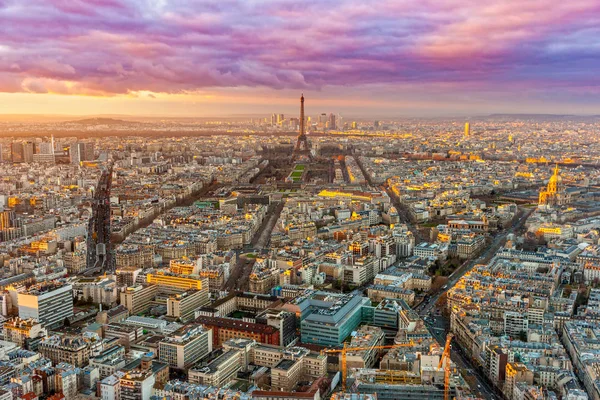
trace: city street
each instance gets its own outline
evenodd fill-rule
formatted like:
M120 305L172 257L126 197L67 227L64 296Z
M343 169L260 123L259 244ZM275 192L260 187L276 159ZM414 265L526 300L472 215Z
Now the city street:
M451 358L458 368L467 372L467 374L474 377L476 382L476 387L472 387L473 391L483 398L488 399L494 399L494 388L489 384L487 380L479 371L462 351L455 341L452 343ZM429 317L425 321L428 328L436 340L443 346L446 340L446 333L449 328L448 321L441 315L437 317Z
M520 213L516 222L507 230L495 236L490 245L477 259L465 262L450 275L447 283L442 290L437 293L415 307L415 309L424 320L430 331L439 343L443 346L446 340L446 336L449 329L449 322L437 307L437 303L440 297L455 285L464 275L475 267L475 265L488 262L503 244L508 235L515 232L521 228L533 211L533 209L524 211L520 208ZM480 394L484 399L495 399L495 391L488 381L479 371L477 367L463 352L456 342L453 342L451 357L458 367L467 371L467 373L475 378L477 386L472 388L476 392Z

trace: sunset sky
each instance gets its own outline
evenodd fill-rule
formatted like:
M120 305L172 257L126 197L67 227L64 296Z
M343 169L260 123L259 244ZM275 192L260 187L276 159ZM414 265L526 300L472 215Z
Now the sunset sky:
M405 116L468 115L510 112L600 114L600 0L519 0L497 1L445 0L197 0L0 0L0 114L118 114L172 116L213 116L246 114L297 113L298 97L304 91L308 112L337 112L359 116Z

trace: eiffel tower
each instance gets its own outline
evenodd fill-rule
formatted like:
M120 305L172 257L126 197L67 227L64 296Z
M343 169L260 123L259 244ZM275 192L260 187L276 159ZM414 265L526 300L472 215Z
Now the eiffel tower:
M304 158L312 159L312 155L310 150L310 146L305 132L304 101L303 93L300 99L301 104L300 115L300 130L295 147L294 148L292 158L293 161Z

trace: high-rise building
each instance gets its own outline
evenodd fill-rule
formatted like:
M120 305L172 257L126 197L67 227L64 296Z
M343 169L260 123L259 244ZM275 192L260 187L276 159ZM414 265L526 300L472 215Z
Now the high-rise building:
M336 116L332 113L330 113L329 116L329 129L331 130L335 130L336 128Z
M278 114L277 117L277 124L280 125L283 123L284 119L284 114Z
M271 117L270 121L272 126L276 125L277 121L277 116L276 114L272 114Z
M50 142L42 142L38 144L38 149L37 153L40 154L53 154L52 143Z
M73 302L72 285L52 282L51 282L32 286L26 291L18 294L18 299L19 317L23 319L33 318L47 327L53 327L62 326L66 318L73 316Z
M0 230L7 229L16 226L16 216L14 210L8 209L4 209L6 210L0 210Z
M72 164L78 164L83 161L91 161L95 159L94 148L94 143L89 143L78 142L71 144L70 149L70 160Z
M70 156L70 160L71 164L75 164L76 165L83 161L85 149L84 151L84 144L82 143L74 143L72 144L71 144L69 152Z
M23 143L17 143L13 142L12 144L11 142L11 161L14 163L20 163L24 162L24 152Z
M33 156L33 161L41 163L54 163L55 160L54 144L52 140L51 142L42 142L35 145L35 153Z
M31 163L33 162L34 148L34 143L32 142L25 142L23 145L23 161L26 163Z
M84 143L84 149L83 153L84 157L83 156L83 161L91 161L95 160L95 147L93 143L92 143L86 142L88 143Z
M468 122L465 123L464 131L464 135L465 137L469 137L470 135L470 123Z
M294 130L298 129L299 123L299 119L297 118L290 118L289 121L289 127Z

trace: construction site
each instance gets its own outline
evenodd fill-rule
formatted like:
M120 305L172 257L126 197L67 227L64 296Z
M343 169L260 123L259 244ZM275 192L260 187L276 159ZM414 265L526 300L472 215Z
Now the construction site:
M321 354L332 355L337 355L340 369L340 390L332 395L332 399L339 399L352 398L352 394L371 395L378 399L396 400L432 399L447 400L463 397L469 393L468 386L450 358L453 335L449 333L441 354L430 355L421 354L415 364L419 367L402 369L385 369L381 366L377 368L349 368L348 356L358 354L364 359L366 353L373 352L376 356L380 356L386 351L405 348L409 351L419 344L418 342L397 343L390 345L374 345L362 347L353 347L345 342L341 349L332 349L322 350Z

